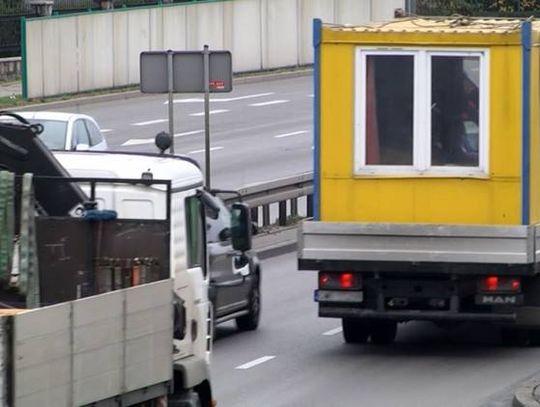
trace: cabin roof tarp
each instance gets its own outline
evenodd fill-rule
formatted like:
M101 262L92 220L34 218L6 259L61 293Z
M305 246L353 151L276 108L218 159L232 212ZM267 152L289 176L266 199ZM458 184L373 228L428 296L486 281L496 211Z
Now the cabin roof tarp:
M502 34L507 34L519 32L524 19L479 18L475 18L460 16L451 16L453 17L411 18L396 19L388 21L371 23L363 25L324 25L336 31L355 32L386 33L395 33L399 32L406 33L430 33L434 32L443 33L464 33L487 34L491 35L495 33ZM533 22L533 27L540 30L540 22Z

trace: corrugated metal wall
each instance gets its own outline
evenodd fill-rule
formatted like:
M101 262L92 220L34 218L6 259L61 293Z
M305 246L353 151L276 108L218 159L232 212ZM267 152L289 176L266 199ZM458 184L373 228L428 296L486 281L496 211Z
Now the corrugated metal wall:
M308 64L312 63L312 18L321 18L324 22L356 24L374 20L392 19L394 9L404 7L404 0L230 0L191 4L164 5L138 9L123 9L66 16L56 16L27 20L23 56L27 75L23 75L23 90L29 98L48 96L135 84L139 83L139 56L141 51L166 49L181 50L201 49L205 43L212 49L227 49L232 52L234 73Z

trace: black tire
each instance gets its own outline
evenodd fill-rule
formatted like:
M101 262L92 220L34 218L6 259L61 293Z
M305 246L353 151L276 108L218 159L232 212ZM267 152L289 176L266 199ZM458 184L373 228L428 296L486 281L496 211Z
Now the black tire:
M249 331L256 330L259 324L261 307L261 297L260 290L259 279L257 278L250 292L249 297L248 313L240 317L236 318L236 324L238 329L244 331Z
M167 402L167 406L170 407L190 405L197 407L202 407L201 401L198 394L192 391L190 391L179 395L175 395L169 396Z
M380 345L387 345L393 343L396 337L397 333L397 322L392 321L380 320L376 320L371 322L371 340L373 344Z
M537 329L533 329L529 331L529 341L530 346L536 347L540 347L540 330Z
M528 345L530 338L529 333L527 330L516 328L501 328L501 340L504 346L519 347L523 347Z
M365 344L370 336L370 326L369 321L359 319L343 318L342 321L343 336L345 343L350 344Z

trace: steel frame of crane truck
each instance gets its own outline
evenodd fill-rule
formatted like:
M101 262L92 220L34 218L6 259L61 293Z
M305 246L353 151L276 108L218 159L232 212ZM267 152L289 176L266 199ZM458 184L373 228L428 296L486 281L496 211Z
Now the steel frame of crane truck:
M129 406L214 406L209 370L211 348L207 261L203 201L202 174L196 163L181 157L151 154L72 152L51 154L38 138L39 125L30 125L19 118L21 123L0 124L0 218L5 226L0 243L2 258L0 301L10 309L0 310L0 354L4 363L0 372L0 405L16 406ZM233 245L240 255L251 247L251 225L247 206L233 203L231 233Z
M314 294L321 317L341 318L346 343L391 343L396 337L398 323L423 319L449 327L465 321L498 325L504 343L522 345L540 343L540 228L540 122L539 91L540 53L539 49L540 23L532 19L446 18L410 18L358 26L322 24L321 20L314 20L314 219L303 222L298 231L298 269L319 271L318 287Z

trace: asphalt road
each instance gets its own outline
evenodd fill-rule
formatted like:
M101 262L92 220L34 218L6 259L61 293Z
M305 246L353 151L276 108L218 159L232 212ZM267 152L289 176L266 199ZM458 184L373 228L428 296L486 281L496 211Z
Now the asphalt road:
M271 180L312 170L312 79L311 75L290 78L266 80L235 85L232 93L212 94L210 103L211 157L212 187L235 188L252 183ZM111 147L116 150L141 151L157 151L152 140L159 131L168 131L168 114L167 95L143 95L139 97L122 100L68 106L58 110L84 113L93 116L103 129ZM204 171L204 107L202 94L176 94L174 107L175 127L175 152L196 158Z
M318 318L315 304L312 300L312 292L316 284L316 272L297 271L295 252L264 260L262 281L263 311L260 329L254 332L238 333L232 322L218 327L212 362L212 378L218 406L226 407L357 406L438 406L459 406L510 407L514 388L519 382L537 372L540 348L507 348L499 344L498 331L491 327L468 325L454 331L445 331L427 323L411 323L400 326L396 343L390 346L358 345L345 345L342 340L339 320Z

